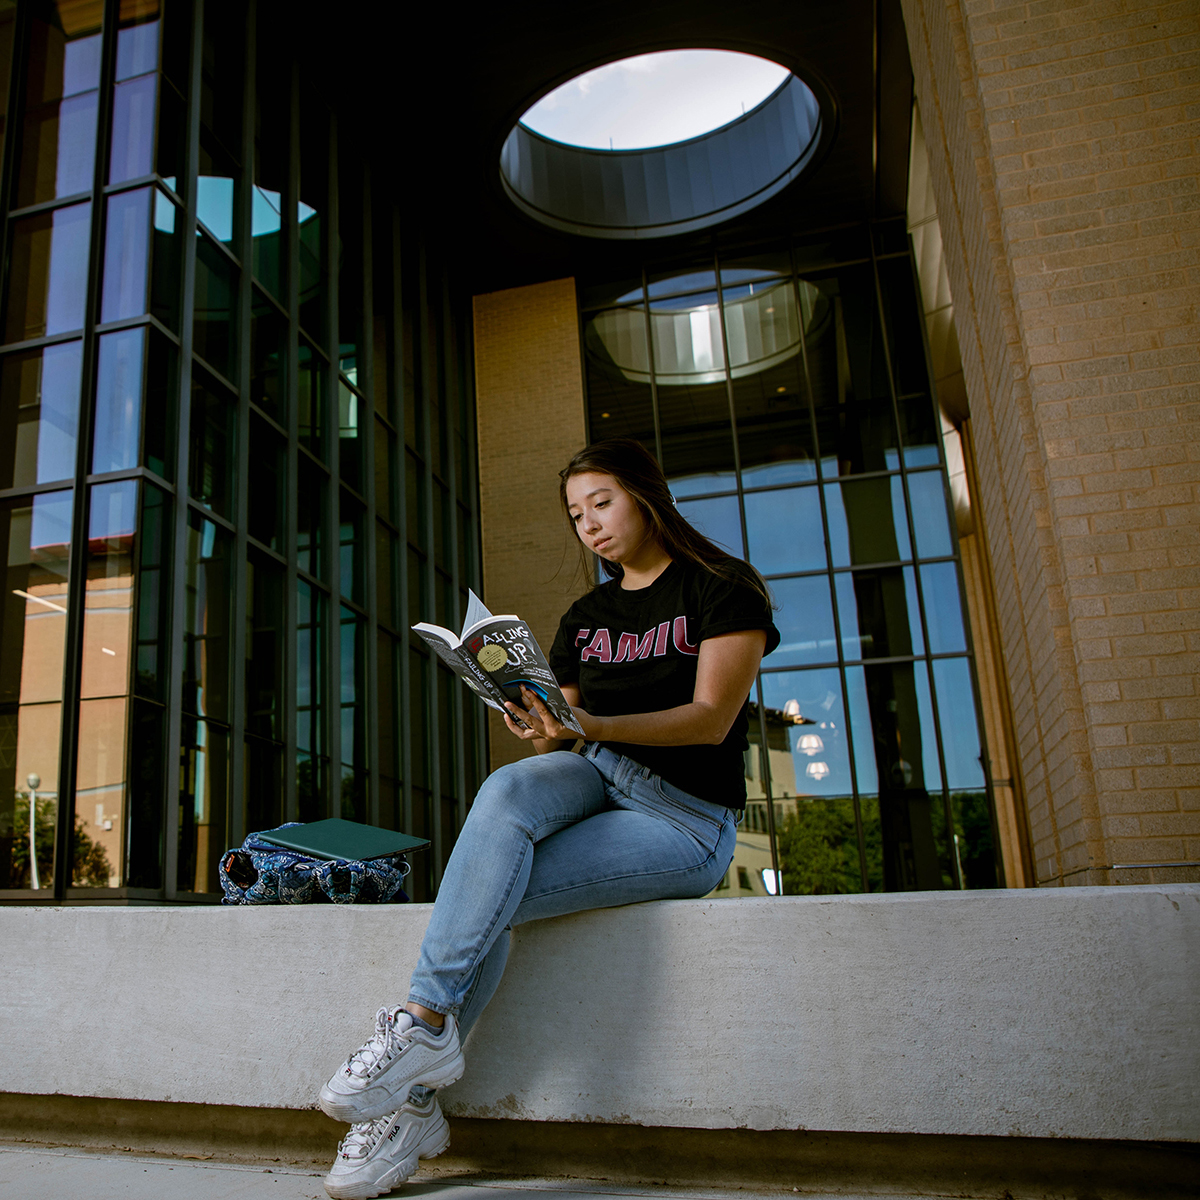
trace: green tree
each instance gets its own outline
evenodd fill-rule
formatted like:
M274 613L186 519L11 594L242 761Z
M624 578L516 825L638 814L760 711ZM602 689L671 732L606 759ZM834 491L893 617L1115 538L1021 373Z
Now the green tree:
M72 882L77 886L108 887L112 868L105 849L88 836L84 818L76 813L73 843L73 863ZM32 882L29 866L29 798L27 794L16 793L12 815L12 845L8 888L29 888ZM34 840L39 881L43 889L53 885L54 848L57 820L57 803L53 799L39 797L34 814Z

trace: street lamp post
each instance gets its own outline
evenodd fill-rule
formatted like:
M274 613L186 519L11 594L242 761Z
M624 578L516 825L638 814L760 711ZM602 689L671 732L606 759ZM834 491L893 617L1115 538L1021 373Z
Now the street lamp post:
M31 886L33 890L39 890L40 886L36 858L35 829L35 820L37 793L36 789L40 786L41 780L37 774L32 773L27 776L27 784L30 790L29 817L29 846L31 877Z

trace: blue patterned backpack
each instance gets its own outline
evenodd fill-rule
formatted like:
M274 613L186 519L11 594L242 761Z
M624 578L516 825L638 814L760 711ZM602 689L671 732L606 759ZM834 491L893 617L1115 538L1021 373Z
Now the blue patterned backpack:
M316 859L296 851L279 847L261 839L259 834L251 833L240 847L228 850L222 857L219 872L225 905L322 903L406 903L410 898L401 887L411 867L407 860L397 856L360 861Z

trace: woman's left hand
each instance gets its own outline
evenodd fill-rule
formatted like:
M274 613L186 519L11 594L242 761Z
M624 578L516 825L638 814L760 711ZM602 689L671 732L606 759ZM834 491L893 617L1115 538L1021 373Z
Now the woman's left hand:
M524 740L567 741L578 741L578 735L574 730L562 725L542 699L524 685L520 685L524 708L510 701L506 706L509 711L505 715L506 724L512 733ZM590 716L578 708L572 709L586 731ZM522 728L513 718L519 719L528 728Z

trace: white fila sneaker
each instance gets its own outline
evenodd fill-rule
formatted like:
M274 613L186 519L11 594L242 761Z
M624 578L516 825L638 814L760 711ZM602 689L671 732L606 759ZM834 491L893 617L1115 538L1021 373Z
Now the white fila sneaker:
M430 1096L422 1105L406 1101L397 1112L372 1121L354 1125L339 1145L337 1157L324 1180L325 1191L336 1200L371 1200L402 1184L417 1170L420 1159L432 1158L442 1153L450 1143L449 1128L434 1096Z
M454 1017L447 1015L442 1033L436 1035L414 1024L411 1015L400 1006L378 1010L374 1034L367 1043L354 1052L321 1090L318 1103L325 1113L336 1120L354 1124L372 1120L394 1112L404 1103L411 1088L419 1084L431 1088L449 1086L461 1077L465 1066Z

